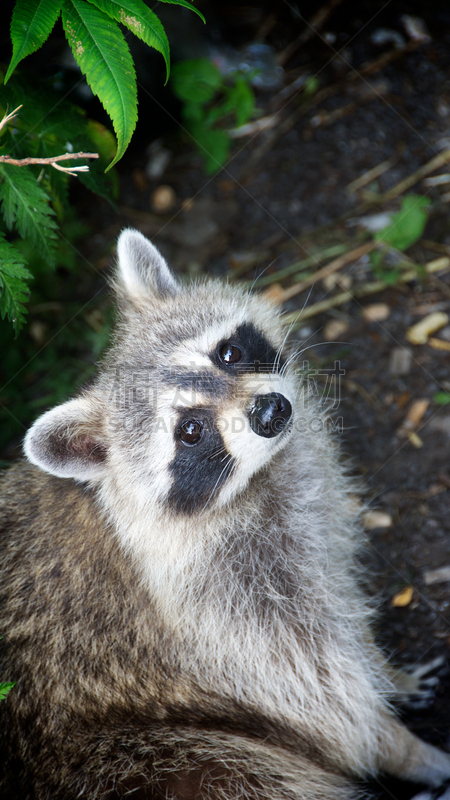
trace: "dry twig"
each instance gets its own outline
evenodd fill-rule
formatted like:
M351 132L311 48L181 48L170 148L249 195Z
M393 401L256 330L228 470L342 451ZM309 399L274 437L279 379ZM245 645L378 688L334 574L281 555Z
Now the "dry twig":
M370 295L382 291L387 288L388 284L382 280L369 282L340 293L317 303L300 311L287 314L283 316L283 323L291 326L293 331L302 324L304 320L315 316L331 308L339 306L352 299ZM432 274L438 271L450 269L450 258L445 258L436 259L425 264L424 269L428 274ZM406 283L415 279L418 277L418 272L415 268L406 271L398 277L397 283Z
M13 158L9 155L0 155L0 163L8 164L21 167L33 164L42 165L49 165L58 170L65 173L76 176L77 173L89 171L89 165L66 167L62 166L57 162L68 160L75 160L83 158L99 158L99 153L88 153L81 152L73 154L67 153L57 156L43 158L29 157L18 159ZM18 111L23 107L21 103L14 111L4 115L0 123L0 131L17 116Z
M279 298L279 302L283 303L295 296L316 283L320 280L334 273L350 262L357 260L371 251L377 245L372 240L338 257L306 279L286 289Z
M392 187L382 195L377 198L377 202L383 202L394 199L417 183L423 178L430 173L446 164L450 163L450 149L447 149L442 152L423 165L413 173Z
M1 121L0 122L0 131L7 124L11 121L16 117L17 113L22 107L22 105L20 105L13 111L9 113L11 114L5 114Z
M396 156L384 161L361 175L346 186L346 191L351 194L356 192L380 176L393 167L397 160L398 160Z
M60 166L58 162L68 160L87 158L99 158L99 153L90 153L80 152L78 153L67 153L57 156L43 158L31 157L16 159L8 155L0 155L0 163L4 163L20 167L33 164L42 165L49 165L60 171L73 175L76 175L77 172L85 172L89 170L89 165L64 167Z

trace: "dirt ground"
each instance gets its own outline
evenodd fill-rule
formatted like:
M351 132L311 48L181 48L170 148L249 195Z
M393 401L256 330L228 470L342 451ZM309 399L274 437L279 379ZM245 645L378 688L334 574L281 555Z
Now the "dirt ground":
M161 112L160 101L152 102L152 90L141 86L141 129L122 168L119 218L102 203L95 211L97 235L86 243L86 257L93 259L124 225L132 225L150 235L181 274L214 273L251 280L271 274L326 247L344 243L349 251L361 244L361 217L399 209L399 196L385 199L386 193L450 146L450 11L446 3L397 3L351 3L341 2L330 12L331 3L309 3L296 14L285 3L246 4L247 16L237 25L230 4L219 3L215 9L219 46L237 48L259 35L278 55L307 28L301 17L311 20L320 8L330 11L317 34L301 44L285 62L279 85L257 93L257 105L265 116L277 115L275 127L263 134L237 139L230 162L214 177L205 176L200 159L176 133L176 124L168 125L156 148L142 132L142 118ZM313 371L329 371L337 360L341 368L340 397L333 419L342 419L342 451L352 459L352 471L362 478L364 494L390 525L369 530L370 546L365 556L370 590L379 598L380 614L377 630L379 640L398 664L450 654L450 406L436 404L436 394L450 392L450 350L407 342L407 328L432 311L450 312L450 272L444 270L430 278L391 285L378 293L351 299L301 322L292 334ZM431 212L424 236L407 254L419 265L450 254L447 185L428 186L425 176L412 182L407 190L430 197ZM320 281L285 304L288 312L310 307L346 288L361 287L371 280L369 256L344 264L335 288ZM426 739L449 745L450 680L444 679L432 709L407 720ZM282 92L305 74L320 78L318 93L306 102L300 89L289 96ZM401 14L419 15L430 36L420 42L407 34ZM173 206L164 215L154 212L154 193L163 184L175 192ZM408 411L416 400L427 401L411 438L401 429ZM158 148L169 152L168 164L155 178L148 174ZM367 322L363 308L376 303L385 305L383 320ZM352 193L351 183L386 161L385 169ZM344 323L336 342L327 341L324 334L330 321ZM410 362L398 368L396 352L407 347ZM400 797L400 789L376 787L377 794ZM447 344L450 340L449 326L432 335ZM446 567L449 572L431 583L429 572ZM393 605L393 598L401 592L406 605ZM447 173L445 163L430 175Z

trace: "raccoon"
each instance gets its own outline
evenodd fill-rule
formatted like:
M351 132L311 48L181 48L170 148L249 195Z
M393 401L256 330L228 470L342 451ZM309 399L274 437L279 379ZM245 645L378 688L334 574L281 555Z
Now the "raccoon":
M288 354L281 317L268 302L241 289L212 280L181 286L155 247L137 231L127 230L120 235L115 285L120 313L115 340L93 384L77 397L40 416L25 439L27 461L10 469L2 478L0 508L1 679L17 683L0 707L0 797L4 800L111 800L124 797L231 800L347 800L360 796L359 780L381 772L436 787L450 778L450 756L419 740L402 725L391 708L392 675L369 630L371 611L360 589L355 557L361 536L349 488L323 415Z

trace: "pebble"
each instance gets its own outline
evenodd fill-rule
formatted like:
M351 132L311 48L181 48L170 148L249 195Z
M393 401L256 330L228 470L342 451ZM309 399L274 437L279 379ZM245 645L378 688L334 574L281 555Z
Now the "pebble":
M391 376L403 376L408 375L411 369L412 359L412 350L407 347L402 347L401 346L392 348L390 356L388 371Z
M349 328L349 324L346 320L338 319L330 319L325 325L323 331L323 338L327 341L334 341L338 340L347 332Z
M433 570L426 571L423 575L424 581L426 585L450 581L450 566L446 566L448 567L443 567Z
M440 416L442 415L435 415L428 423L428 430L438 432L450 437L450 416L448 415Z
M406 337L411 344L425 344L431 334L435 332L449 323L449 319L446 313L440 312L433 312L408 329L406 335Z
M391 312L390 307L385 303L376 303L365 307L362 314L363 318L366 322L380 322L388 318Z
M392 517L389 513L381 511L371 511L366 513L363 518L366 529L371 530L378 528L387 528L392 526L393 522Z
M175 207L176 201L176 194L173 188L167 185L161 185L155 189L150 198L150 203L152 210L156 213L163 214L169 212Z

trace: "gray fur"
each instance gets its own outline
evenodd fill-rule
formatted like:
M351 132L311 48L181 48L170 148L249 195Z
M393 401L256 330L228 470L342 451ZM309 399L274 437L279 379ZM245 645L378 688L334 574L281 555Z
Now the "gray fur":
M0 795L3 800L112 800L119 797L244 800L348 800L359 795L354 780L385 771L402 778L438 785L450 777L450 757L418 740L397 721L390 707L391 674L369 631L370 612L356 580L355 558L361 535L350 492L322 414L283 350L285 338L277 312L258 298L216 282L178 285L155 248L136 232L126 230L119 241L119 266L115 283L122 315L115 343L93 386L79 397L40 417L27 436L25 447L30 462L13 467L2 479L0 505L1 677L18 683L0 707ZM248 421L255 397L275 392L289 399L293 413L280 435L266 440L251 430ZM251 325L257 333L252 347L274 355L272 373L218 366L220 344L236 340ZM201 442L185 445L179 435L183 419L203 424ZM205 422L215 425L211 437Z

